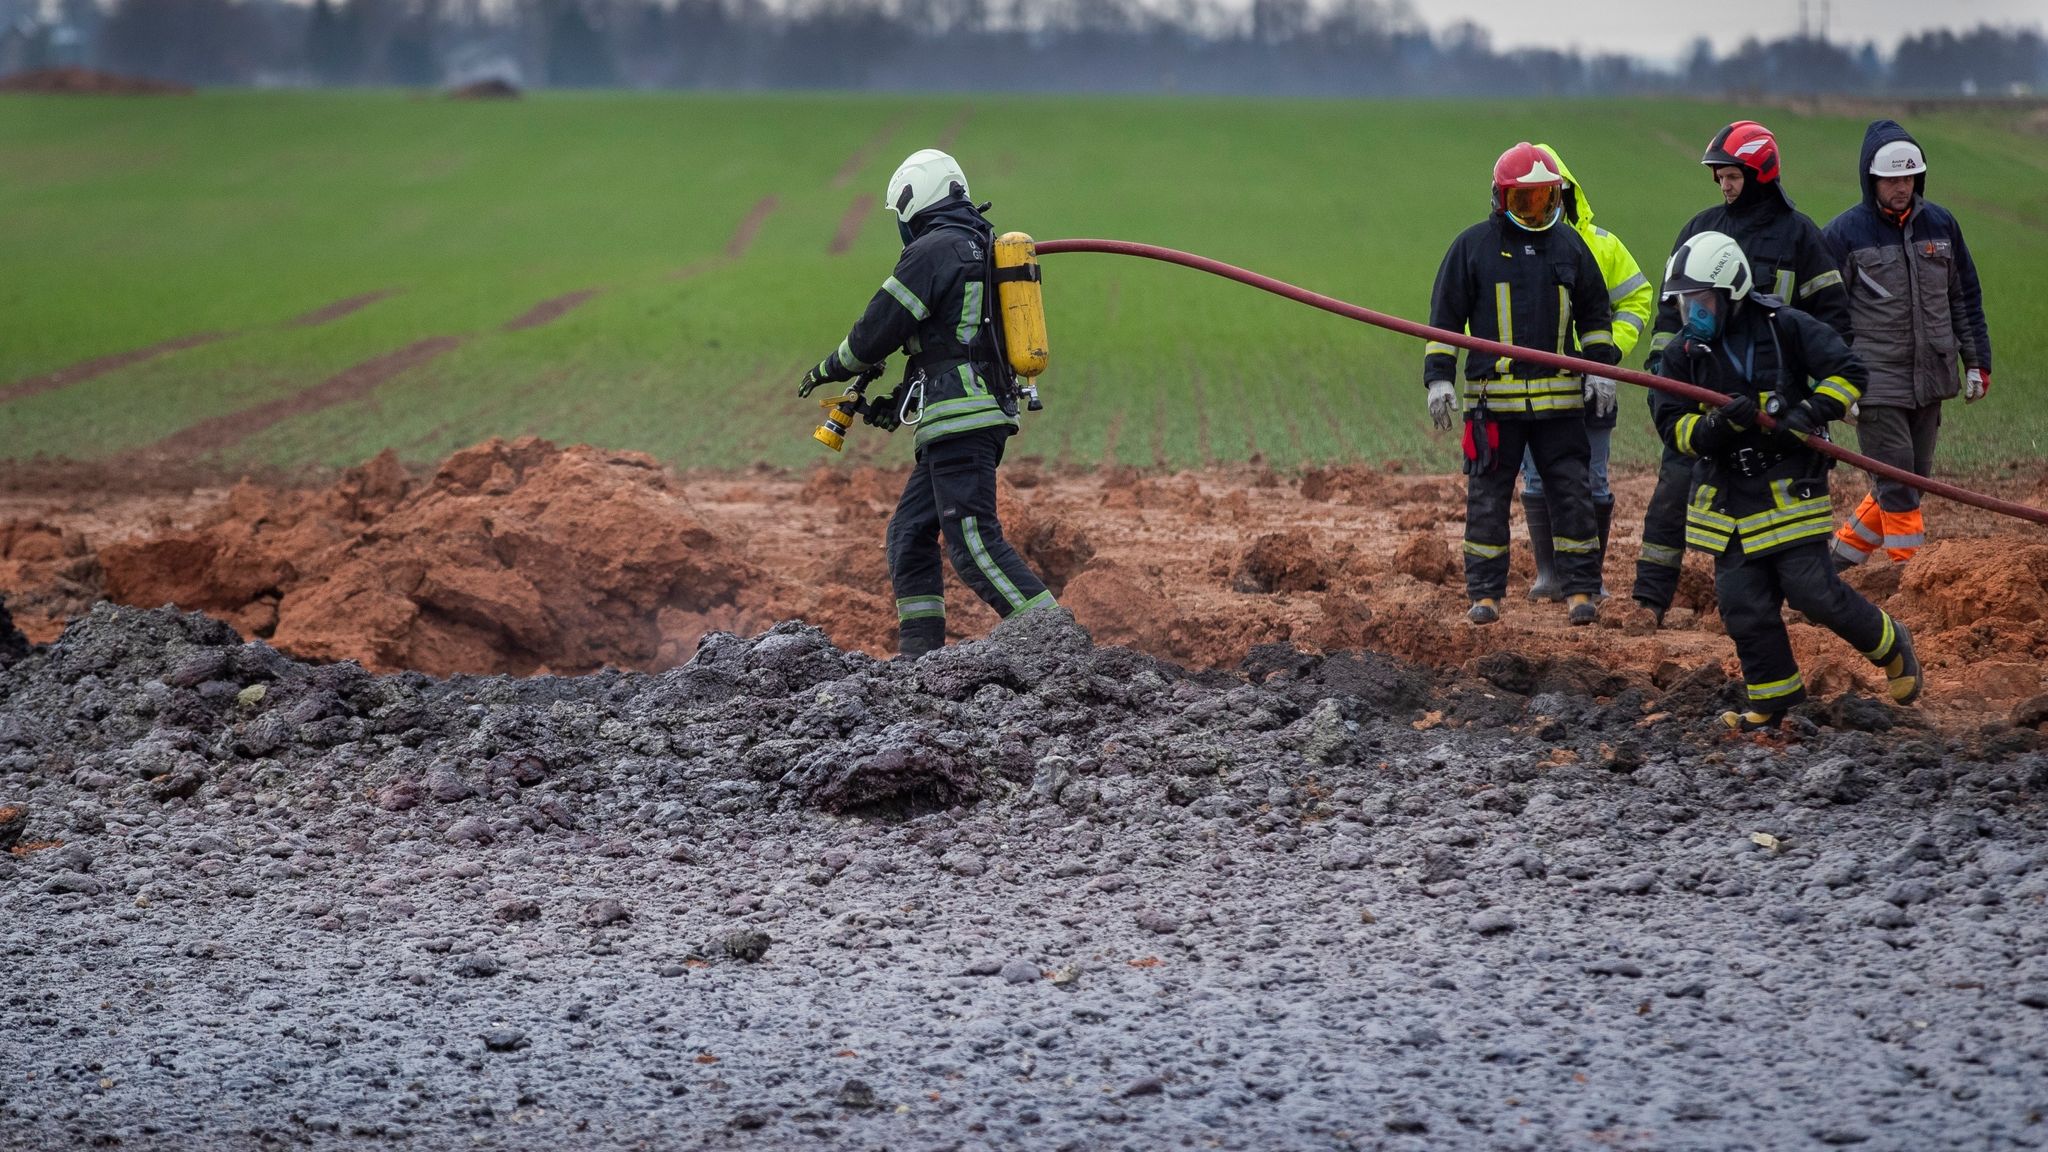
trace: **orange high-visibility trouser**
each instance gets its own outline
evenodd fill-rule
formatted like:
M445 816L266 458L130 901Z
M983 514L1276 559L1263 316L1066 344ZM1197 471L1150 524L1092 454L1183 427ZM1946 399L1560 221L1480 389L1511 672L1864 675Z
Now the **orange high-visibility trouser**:
M1874 480L1872 491L1835 533L1834 553L1845 561L1860 562L1881 546L1895 564L1908 561L1925 541L1920 491L1880 476ZM1938 401L1917 410L1864 403L1857 428L1859 447L1865 455L1923 476L1931 474L1941 415Z

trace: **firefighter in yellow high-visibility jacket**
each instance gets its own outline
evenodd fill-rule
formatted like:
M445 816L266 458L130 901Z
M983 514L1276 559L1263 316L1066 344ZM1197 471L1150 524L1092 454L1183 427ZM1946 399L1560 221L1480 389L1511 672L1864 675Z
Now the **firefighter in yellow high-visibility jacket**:
M1565 179L1565 214L1591 251L1601 271L1613 310L1612 336L1624 361L1651 323L1656 304L1652 286L1621 238L1594 223L1594 210L1584 188L1551 145L1536 144ZM1606 554L1614 499L1609 482L1609 447L1617 418L1615 386L1612 380L1594 379L1585 417L1591 449L1590 484L1602 557ZM1522 501L1537 569L1536 579L1528 591L1531 599L1564 600L1564 592L1555 572L1551 513L1532 453L1524 452Z

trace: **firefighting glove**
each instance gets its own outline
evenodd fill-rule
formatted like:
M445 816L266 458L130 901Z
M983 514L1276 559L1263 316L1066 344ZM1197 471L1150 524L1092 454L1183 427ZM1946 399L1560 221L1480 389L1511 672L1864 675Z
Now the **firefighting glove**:
M887 432L892 431L901 426L901 407L899 398L892 393L866 401L864 419L867 424Z
M822 372L824 365L820 363L807 371L800 384L798 394L800 398L806 398L820 385L828 382Z
M1602 419L1613 416L1617 406L1617 384L1615 380L1598 375L1587 375L1585 379L1584 398L1592 404L1595 416Z
M1719 413L1732 424L1736 430L1744 430L1758 426L1758 407L1753 397L1746 395L1737 395L1719 409Z
M1810 396L1784 414L1779 421L1779 432L1803 439L1823 431L1826 424L1836 414L1828 412Z
M1689 439L1690 446L1694 454L1703 458L1718 458L1732 448L1741 430L1731 419L1724 408L1708 412L1697 420Z
M1966 403L1973 403L1989 393L1991 382L1990 374L1986 371L1975 367L1966 370L1963 392Z
M1455 387L1451 382L1439 380L1428 383L1427 401L1429 411L1435 427L1439 430L1450 430L1456 421L1457 411L1457 400Z

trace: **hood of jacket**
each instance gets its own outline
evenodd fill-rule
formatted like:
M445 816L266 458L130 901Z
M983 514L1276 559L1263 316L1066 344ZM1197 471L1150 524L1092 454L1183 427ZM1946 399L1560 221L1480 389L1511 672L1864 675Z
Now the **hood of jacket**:
M1918 141L1897 122L1889 119L1878 119L1868 125L1858 161L1858 174L1863 196L1863 203L1874 211L1879 211L1876 199L1876 176L1869 171L1878 150L1886 144L1903 140L1919 146ZM1924 196L1926 173L1922 172L1914 176L1914 189L1916 198Z
M987 240L993 236L993 227L966 197L955 196L918 214L909 221L908 228L911 239L923 237L935 229L948 226L969 228Z

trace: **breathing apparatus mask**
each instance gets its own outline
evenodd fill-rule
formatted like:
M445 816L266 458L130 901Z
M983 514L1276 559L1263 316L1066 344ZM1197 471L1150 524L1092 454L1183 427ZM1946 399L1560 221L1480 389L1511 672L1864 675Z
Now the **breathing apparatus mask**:
M1728 306L1715 292L1689 292L1680 296L1679 303L1682 333L1689 340L1704 343L1711 342L1717 337L1722 326L1722 311Z

